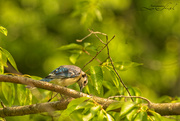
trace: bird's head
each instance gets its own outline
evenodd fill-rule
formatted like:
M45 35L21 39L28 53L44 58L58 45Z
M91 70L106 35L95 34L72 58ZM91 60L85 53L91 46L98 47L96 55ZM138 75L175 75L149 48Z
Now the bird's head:
M81 93L82 91L82 89L87 85L88 81L88 80L87 76L85 72L81 71L81 77L78 82L80 89Z

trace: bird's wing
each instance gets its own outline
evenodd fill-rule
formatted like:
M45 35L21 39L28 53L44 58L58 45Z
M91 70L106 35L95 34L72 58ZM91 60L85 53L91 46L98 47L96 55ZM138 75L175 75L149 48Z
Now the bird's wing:
M71 65L63 65L65 66L61 66L56 69L53 71L46 77L43 79L53 79L68 78L73 78L79 76L81 72L81 69L79 67Z

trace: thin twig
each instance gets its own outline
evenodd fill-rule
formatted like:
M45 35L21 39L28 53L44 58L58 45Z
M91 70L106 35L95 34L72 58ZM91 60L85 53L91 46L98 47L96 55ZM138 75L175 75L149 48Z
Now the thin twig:
M115 36L113 36L113 38L107 42L105 46L99 51L98 51L94 57L82 67L82 69L95 59L100 52L104 49Z
M84 52L88 55L92 57L93 57L88 51L84 50L82 51ZM100 63L102 63L98 58L94 58Z
M51 96L51 98L46 102L49 102L59 94L60 93L56 93L53 97L53 92Z
M108 56L105 60L100 63L100 65L101 65L109 59L109 58Z
M120 97L127 98L137 98L142 99L148 102L148 105L152 104L150 103L152 102L148 99L144 97L138 96L130 96L118 95L119 96L114 96L108 97L109 99L116 98L122 98Z
M89 34L83 38L79 40L80 39L75 40L78 42L81 42L93 34L98 38L101 43L105 44L107 44L103 42L96 34L100 34L106 36L108 36L104 33L98 32L91 31L93 30L88 29L88 31L91 33Z
M101 43L105 44L105 46L99 51L98 51L94 57L82 67L82 69L91 62L95 59L98 60L96 58L99 53L106 47L107 47L107 51L108 57L106 60L109 58L112 66L113 68L113 69L117 75L120 81L128 93L130 97L131 95L128 89L122 80L116 69L114 65L111 57L110 57L108 44L109 44L110 41L114 39L115 35L111 38L112 39L108 41L108 37L107 34L99 32L95 32L92 30L88 29L88 31L91 33L89 34L82 39L77 41L80 42L81 42L85 39L93 34L94 34ZM105 36L106 38L106 43L103 42L97 35L98 34L100 34ZM130 99L134 102L133 98ZM102 64L101 62L100 66Z
M99 32L95 32L89 29L89 33L90 32L96 36L96 38L98 38L100 42L104 44L105 46L106 43L101 40L97 35L97 34L101 34L102 35L107 36L107 34Z
M117 75L121 83L124 87L128 93L129 95L130 97L131 95L128 89L122 80L115 67L113 63L112 57L111 59L109 52L109 48L107 44L107 53L110 60L111 64L113 68L113 69ZM108 41L108 36L106 36L106 41ZM131 96L131 100L134 102L133 98ZM114 35L111 40L115 37Z
M5 105L2 101L0 102L2 107L5 108L7 107Z

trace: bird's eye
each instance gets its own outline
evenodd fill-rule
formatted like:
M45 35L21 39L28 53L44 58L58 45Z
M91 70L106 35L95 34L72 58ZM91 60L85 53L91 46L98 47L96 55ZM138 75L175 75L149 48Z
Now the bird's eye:
M86 84L86 81L84 81L84 84Z

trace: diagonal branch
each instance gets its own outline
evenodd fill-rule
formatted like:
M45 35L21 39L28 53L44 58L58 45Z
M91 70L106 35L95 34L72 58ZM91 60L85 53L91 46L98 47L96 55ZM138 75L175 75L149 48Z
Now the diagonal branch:
M0 117L13 116L19 116L32 114L36 114L44 112L48 112L51 113L53 111L58 110L62 110L66 109L68 104L74 99L72 97L71 99L58 101L54 102L50 102L42 103L35 104L24 106L10 107L0 108Z
M115 67L113 63L113 61L110 55L109 51L109 47L108 46L109 42L110 42L114 39L115 35L108 41L108 37L107 34L100 32L94 32L94 31L89 29L90 34L89 34L82 39L77 41L80 42L81 42L88 37L90 37L93 33L99 41L103 44L106 45L99 51L98 51L94 57L82 67L82 69L91 62L95 59L96 59L97 55L102 52L102 51L106 46L107 48L107 53L108 57L107 60L109 58L114 71L115 71L115 72L119 79L121 83L129 95L130 96L132 96L131 95L127 87L121 78ZM98 36L97 34L100 34L106 37L106 43L101 40ZM131 97L130 97L132 101L134 102L133 98ZM100 65L102 64L101 62Z
M10 107L6 107L0 108L0 117L13 116L18 116L31 114L35 114L43 112L48 112L58 110L63 110L67 108L67 106L73 99L74 98L85 97L89 97L95 101L96 102L102 105L103 108L105 109L111 104L118 101L110 99L114 97L107 98L103 98L94 96L91 96L87 94L63 87L46 82L34 80L29 78L17 76L5 75L0 75L0 82L9 82L13 83L29 85L41 88L52 91L58 92L67 96L74 97L67 100L63 100L54 102L49 102L36 104L24 106ZM153 109L158 113L162 115L180 115L180 103L151 103L149 100L148 104L149 108ZM134 98L139 98L143 99L147 101L147 99L139 96L131 96ZM118 109L112 111L120 112L119 111L121 110L119 107ZM117 96L120 97L124 97L122 96Z
M103 48L99 51L98 51L94 57L82 67L82 69L95 59L99 53L101 53L102 50L107 47L107 46L112 40L113 39L109 40Z
M130 97L131 95L127 87L121 78L115 67L113 63L113 61L110 55L109 51L109 47L107 45L107 51L108 57L110 60L111 64L113 68L113 69L117 75L121 83L128 93ZM106 41L108 41L108 36L106 36ZM134 102L133 98L131 96L131 100ZM114 35L111 40L115 37Z
M44 89L60 93L64 95L66 95L73 98L85 97L89 97L95 101L96 102L103 105L103 108L107 108L111 103L116 102L115 100L111 100L104 98L93 96L91 96L87 94L80 92L64 87L50 83L41 81L33 80L34 79L19 76L5 75L0 75L0 82L8 82L27 85L33 86ZM59 103L58 102L56 103L49 102L45 103L41 103L37 105L36 104L28 106L22 106L7 108L8 107L0 108L0 117L10 116L14 115L18 116L20 115L33 114L43 112L50 112L42 107L48 107L46 106L52 107L53 110L64 110L68 104L70 101L66 102L64 102L64 105L65 107L61 107L61 104L59 107L55 108ZM32 109L30 108L35 107ZM17 114L13 114L16 113L17 111ZM35 111L30 111L33 110ZM42 108L44 109L41 109Z

